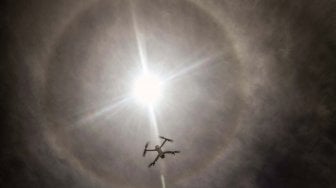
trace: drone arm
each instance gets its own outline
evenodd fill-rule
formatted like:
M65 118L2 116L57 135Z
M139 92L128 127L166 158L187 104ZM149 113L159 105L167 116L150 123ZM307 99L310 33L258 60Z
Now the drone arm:
M146 149L146 151L157 151L154 149Z
M160 155L158 154L154 161L153 160L154 163L158 160Z
M160 147L160 148L165 144L167 140L164 140Z
M157 161L160 155L158 154L154 161L151 163L150 163L148 167L154 166L156 161Z

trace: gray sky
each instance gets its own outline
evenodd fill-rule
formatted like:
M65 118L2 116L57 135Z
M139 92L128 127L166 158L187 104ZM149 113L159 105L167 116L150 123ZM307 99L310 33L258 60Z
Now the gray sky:
M206 0L153 0L125 1L119 0L47 1L32 0L21 2L9 1L4 3L1 19L2 62L0 91L2 115L0 171L0 187L126 187L175 187L179 188L228 187L335 187L336 161L335 133L336 91L336 1L300 1L256 0L246 1ZM150 70L164 79L165 86L162 98L152 111L136 102L130 95L135 77L142 71L144 62ZM174 139L174 143L169 143L163 148L182 151L175 156L168 156L151 168L146 167L156 156L151 152L144 158L142 154L145 143L150 140L150 148L159 143L158 134Z

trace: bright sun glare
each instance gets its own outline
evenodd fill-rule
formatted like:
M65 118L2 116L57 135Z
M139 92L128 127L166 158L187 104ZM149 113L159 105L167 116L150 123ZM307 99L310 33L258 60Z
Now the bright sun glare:
M150 105L151 105L157 102L160 98L162 94L162 83L160 79L155 75L150 73L147 73L143 74L137 78L134 85L133 94L136 99L143 104Z

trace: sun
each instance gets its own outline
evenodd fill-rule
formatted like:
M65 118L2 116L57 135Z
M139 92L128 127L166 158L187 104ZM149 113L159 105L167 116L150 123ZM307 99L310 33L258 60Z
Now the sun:
M145 105L153 105L159 101L159 100L162 96L162 82L158 76L154 74L150 73L144 73L138 77L135 81L134 84L133 93L133 97L139 102Z

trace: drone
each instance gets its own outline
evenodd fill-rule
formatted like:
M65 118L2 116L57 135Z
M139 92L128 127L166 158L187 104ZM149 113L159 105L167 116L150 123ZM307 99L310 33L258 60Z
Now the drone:
M159 157L163 159L164 157L165 159L165 154L171 154L175 155L175 153L180 153L180 151L162 151L162 147L167 141L172 142L173 142L173 140L168 138L162 137L164 136L160 136L158 137L164 140L161 145L162 146L157 145L156 144L155 149L147 149L147 148L149 144L149 142L146 143L145 148L143 153L143 157L145 157L147 151L154 151L158 152L158 153L154 161L148 165L149 169L151 166L154 166L156 162L159 158Z

